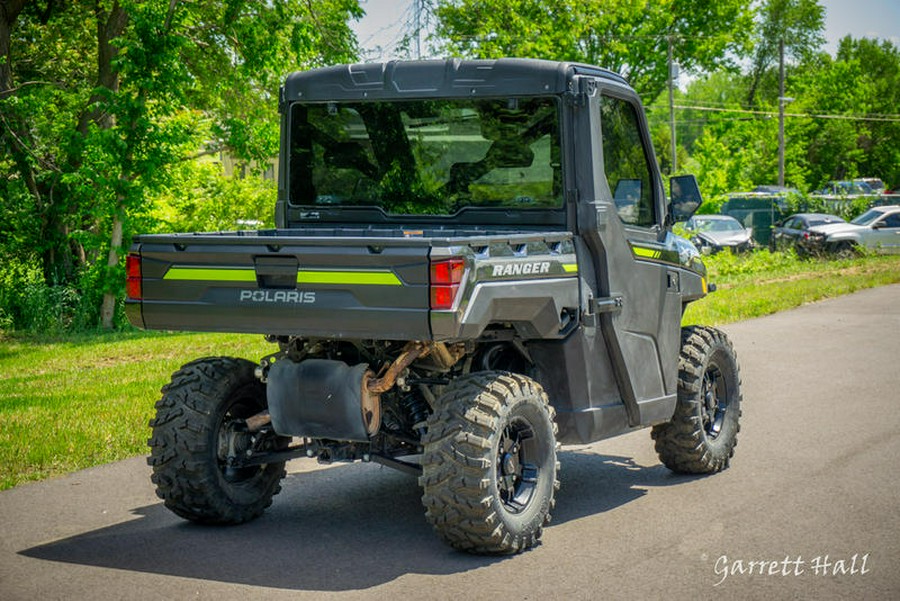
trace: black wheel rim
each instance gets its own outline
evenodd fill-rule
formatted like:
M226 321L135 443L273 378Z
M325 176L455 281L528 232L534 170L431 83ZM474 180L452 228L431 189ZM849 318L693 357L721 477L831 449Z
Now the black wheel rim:
M728 397L725 377L716 364L711 363L705 371L701 391L701 417L704 429L708 438L714 440L721 434L728 406Z
M504 508L511 513L517 514L526 510L534 496L540 474L539 459L539 451L533 427L525 419L514 419L504 430L500 439L497 460L497 479L500 499Z

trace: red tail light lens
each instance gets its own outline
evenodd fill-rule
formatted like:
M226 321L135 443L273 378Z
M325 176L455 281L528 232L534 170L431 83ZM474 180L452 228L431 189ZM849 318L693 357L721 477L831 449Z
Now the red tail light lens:
M142 300L142 284L141 261L140 255L136 254L128 254L126 258L126 293L128 298L134 300Z
M464 260L455 258L433 262L431 266L431 281L432 285L446 285L459 284L462 280L465 268Z
M462 258L452 258L432 262L431 267L430 308L438 310L446 310L452 308L465 272L465 264Z
M442 310L451 309L457 293L458 291L458 286L432 286L431 291L431 298L430 305L431 309Z

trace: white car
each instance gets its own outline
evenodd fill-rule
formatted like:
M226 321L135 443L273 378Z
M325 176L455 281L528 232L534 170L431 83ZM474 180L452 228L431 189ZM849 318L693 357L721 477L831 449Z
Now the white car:
M691 217L684 226L689 235L691 241L702 254L711 254L719 252L725 249L730 249L734 252L740 252L752 250L755 246L752 236L752 228L746 228L735 218L725 215L708 215L704 214Z
M890 253L900 253L900 205L891 205L872 208L848 223L837 223L819 226L812 228L818 235L820 243L825 250L840 253L852 253L857 249L863 247L879 252Z

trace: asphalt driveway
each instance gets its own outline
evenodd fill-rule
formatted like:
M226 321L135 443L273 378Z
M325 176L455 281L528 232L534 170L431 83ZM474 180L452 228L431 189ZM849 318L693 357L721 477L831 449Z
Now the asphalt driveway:
M558 506L540 547L517 557L493 558L466 556L443 546L425 522L414 477L371 465L320 466L307 460L291 463L283 491L263 518L239 527L213 528L190 525L166 511L154 494L143 457L0 492L0 599L506 599L674 598L679 599L900 599L900 467L900 286L889 286L726 327L741 361L744 390L744 418L733 467L709 478L674 476L658 463L647 430L588 446L564 448Z

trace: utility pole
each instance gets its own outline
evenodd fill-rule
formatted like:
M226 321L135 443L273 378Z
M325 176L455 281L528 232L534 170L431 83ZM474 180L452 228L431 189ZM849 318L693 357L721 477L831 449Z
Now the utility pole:
M414 0L414 18L415 24L416 46L416 58L420 61L422 57L421 52L421 22L422 0Z
M785 103L786 99L784 96L785 92L784 50L784 37L782 36L779 42L779 113L778 146L778 186L785 186L785 161L784 157L785 153L784 124Z
M675 72L677 68L673 60L673 37L671 34L667 36L668 46L668 88L669 110L670 134L671 143L670 148L671 154L670 175L674 175L677 169L676 140L675 118L674 107L674 80L677 75Z

